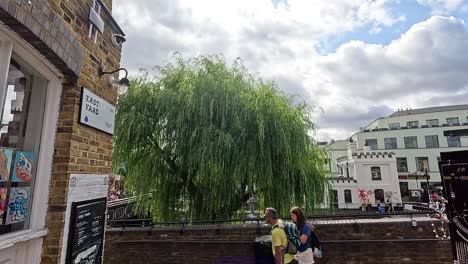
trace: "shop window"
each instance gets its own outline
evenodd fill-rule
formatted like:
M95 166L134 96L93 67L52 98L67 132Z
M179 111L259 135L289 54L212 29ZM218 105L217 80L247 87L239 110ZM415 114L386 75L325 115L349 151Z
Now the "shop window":
M426 146L426 148L438 148L439 146L438 136L436 135L428 135L430 136L425 136Z
M344 193L345 203L352 203L352 199L351 190L344 190Z
M400 172L408 172L407 159L406 157L398 157L396 158L397 164L397 171Z
M386 149L397 149L397 139L395 138L384 138L385 148Z
M0 94L2 110L1 118L0 143L0 234L27 229L29 225L35 180L37 156L39 151L45 104L47 81L13 54L8 70L6 87L2 87Z
M417 171L422 172L429 171L428 157L417 157L416 160Z
M450 137L452 136L448 136L447 139L448 147L461 147L460 137L456 136Z
M407 127L410 128L418 128L419 126L419 121L408 121L407 123Z
M380 167L371 167L371 170L372 180L382 180L381 175L381 171Z
M408 137L404 137L405 148L408 149L414 149L418 148L417 137L415 136L412 136Z
M382 189L376 189L374 190L375 202L378 203L384 203L385 201L384 190Z
M377 139L366 139L365 141L367 146L369 146L371 150L374 150L378 149L378 144Z
M438 127L439 125L439 120L437 119L428 119L430 120L426 120L426 125L429 127Z

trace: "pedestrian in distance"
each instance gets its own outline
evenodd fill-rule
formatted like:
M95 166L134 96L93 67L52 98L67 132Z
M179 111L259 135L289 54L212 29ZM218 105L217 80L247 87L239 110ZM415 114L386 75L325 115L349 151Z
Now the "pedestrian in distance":
M294 255L286 253L284 251L288 244L287 236L283 228L284 225L282 220L278 219L278 215L277 211L273 208L265 208L265 221L272 226L272 248L273 254L275 258L275 264L298 264L297 260L294 259Z
M312 234L311 226L307 222L306 217L302 209L298 207L293 207L290 211L290 215L292 220L296 225L301 235L300 238L301 242L301 246L299 247L298 252L296 256L296 260L301 264L314 264L313 250L312 246L310 242L310 238Z

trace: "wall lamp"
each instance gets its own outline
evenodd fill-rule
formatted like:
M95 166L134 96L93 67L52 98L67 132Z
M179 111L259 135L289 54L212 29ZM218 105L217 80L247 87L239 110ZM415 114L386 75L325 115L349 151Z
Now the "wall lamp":
M119 95L123 95L123 94L127 93L129 85L129 81L127 77L128 75L128 71L124 68L120 68L113 71L107 72L105 72L102 66L99 67L99 71L98 73L100 77L104 75L111 74L118 72L122 70L125 71L125 76L119 80L117 79L112 75L109 76L108 80L108 84L113 87L116 88Z

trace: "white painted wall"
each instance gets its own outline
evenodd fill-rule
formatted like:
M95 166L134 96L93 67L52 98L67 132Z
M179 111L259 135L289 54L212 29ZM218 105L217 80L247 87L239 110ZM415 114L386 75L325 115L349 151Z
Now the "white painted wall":
M77 202L95 199L98 198L107 197L108 187L108 174L71 174L69 182L69 190L68 194L66 214L65 219L65 225L63 237L60 263L65 263L68 243L68 238L70 226L70 222L71 208L72 202Z

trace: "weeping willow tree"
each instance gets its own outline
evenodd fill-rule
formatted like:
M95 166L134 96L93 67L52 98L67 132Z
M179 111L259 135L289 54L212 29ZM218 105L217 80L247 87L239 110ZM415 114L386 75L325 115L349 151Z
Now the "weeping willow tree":
M310 110L306 105L293 103L292 98L285 96L273 82L265 82L250 75L239 60L229 67L221 56L200 57L186 60L177 54L165 67L158 67L156 77L143 74L133 79L128 94L119 99L114 140L114 168L125 168L126 186L132 194L139 195L139 206L150 211L156 220L194 220L223 219L235 216L243 207L249 198L254 195L260 207L269 206L276 207L282 215L288 215L289 208L293 205L303 206L310 210L317 204L322 202L327 184L324 167L326 156L323 150L317 147L310 135L315 129L310 117Z

